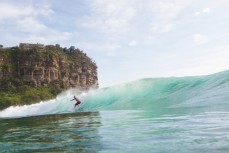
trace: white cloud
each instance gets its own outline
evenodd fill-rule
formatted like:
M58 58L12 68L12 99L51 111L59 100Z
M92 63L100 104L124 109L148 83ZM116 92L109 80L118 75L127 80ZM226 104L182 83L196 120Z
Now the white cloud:
M200 44L207 43L209 41L209 37L208 36L197 33L198 34L194 34L193 36L193 40L195 43Z
M194 13L196 14L194 15L200 15L202 13L199 11Z
M208 14L209 14L211 10L209 9L211 8L205 8L205 10L204 8L202 12Z
M170 23L164 23L166 24L160 23L162 24L158 23L160 24L156 23L154 24L152 24L151 31L153 33L166 33L172 30L173 25Z
M131 46L136 46L138 44L136 40L133 40L129 42L128 45Z
M33 8L31 6L22 8L23 7L18 7L14 5L5 3L0 3L0 21L5 20L3 19L15 18L28 15L29 13L30 15L33 14Z
M76 19L76 28L82 28L89 33L93 35L95 33L97 34L97 38L104 39L107 41L119 43L120 47L123 44L133 45L133 43L129 43L134 39L139 45L149 44L148 45L152 44L152 39L146 39L147 37L151 37L151 35L159 35L163 33L168 33L176 27L176 20L183 10L192 0L186 1L181 0L171 1L160 1L152 0L154 1L144 0L141 1L137 0L114 0L89 0L88 3L90 12L80 18ZM144 39L148 42L143 42ZM153 36L155 41L156 37Z
M12 45L16 45L21 42L32 43L52 44L58 43L62 43L67 41L70 40L73 35L72 33L66 32L62 32L55 30L47 29L51 31L47 32L49 31L44 31L41 33L40 34L36 33L29 33L17 35L13 34L13 33L5 35L4 40L8 40Z
M32 4L20 3L10 3L0 2L0 21L12 19L14 19L18 20L25 17L33 17L41 15L42 16L47 16L54 12L53 11L50 7L49 5L36 6L30 5Z
M121 34L126 32L129 30L130 24L131 19L136 15L136 12L134 8L130 5L129 6L129 1L125 0L107 1L95 0L93 0L89 2L92 12L93 13L77 21L77 25L82 25L83 27L95 29L99 30L100 32Z
M44 5L39 7L31 4L21 3L8 3L0 2L0 22L2 22L2 25L0 25L2 27L7 26L5 25L10 24L12 29L12 30L17 29L17 33L20 32L30 32L34 33L35 31L39 31L39 32L45 29L47 27L37 18L41 17L45 17L49 15L49 14L53 12L48 5Z
M208 14L212 11L211 10L210 8L204 8L203 10L195 12L195 15L199 16L200 15Z
M108 42L92 42L86 41L88 42L81 41L80 44L81 47L85 49L91 51L89 50L98 51L96 52L101 53L106 56L116 56L118 51L118 49L122 48L121 47L118 43L112 42L114 43Z
M38 34L33 34L29 35L29 39L28 37L27 41L29 40L33 40L33 42L35 42L39 40L39 42L41 42L45 44L50 43L60 42L63 41L68 40L72 37L72 33L66 32L62 32L55 30L51 30L48 32L47 30L47 33L44 33L40 35Z
M34 33L41 32L47 28L46 26L33 17L26 17L20 20L17 20L18 27L21 31L25 32L29 32Z
M55 29L54 27L50 27L46 25L47 23L43 20L48 19L52 18L50 16L56 13L51 9L51 5L47 3L43 4L42 2L40 3L31 2L33 3L27 3L26 1L18 2L14 2L11 1L7 2L0 2L0 28L5 30L0 30L2 35L5 37L0 37L0 41L3 43L5 42L6 43L15 45L20 42L28 42L32 43L36 42L48 44L46 43L59 43L60 41L64 41L71 38L73 34L72 33L59 30Z
M148 35L150 36L146 36L143 40L143 44L146 45L151 45L155 42L156 38L156 36Z
M175 26L174 24L176 20L183 10L191 1L185 1L177 0L175 1L148 1L147 5L146 3L145 5L149 12L152 12L151 16L152 16L150 31L154 33L166 33L171 31Z
M177 1L170 2L162 1L152 1L152 3L150 4L152 7L152 11L156 17L157 19L170 20L176 18L177 16L180 12L186 5L187 2Z

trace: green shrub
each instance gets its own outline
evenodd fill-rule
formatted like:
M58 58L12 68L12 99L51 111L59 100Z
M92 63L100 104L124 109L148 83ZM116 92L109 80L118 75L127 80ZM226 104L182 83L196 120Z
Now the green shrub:
M7 90L0 92L0 109L3 109L12 105L20 105L31 104L55 98L56 95L63 91L59 84L52 84L46 87L38 87L36 88L25 85L22 85L17 87L13 86L14 88L15 89L10 88Z

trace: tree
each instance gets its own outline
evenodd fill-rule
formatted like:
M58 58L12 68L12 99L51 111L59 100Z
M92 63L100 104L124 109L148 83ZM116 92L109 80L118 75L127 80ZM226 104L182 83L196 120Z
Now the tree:
M71 46L69 49L71 53L72 52L75 50L75 46Z

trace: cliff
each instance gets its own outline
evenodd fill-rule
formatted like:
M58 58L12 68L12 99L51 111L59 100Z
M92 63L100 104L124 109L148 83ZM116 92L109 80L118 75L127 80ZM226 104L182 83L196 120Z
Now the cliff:
M63 48L58 45L51 45L45 46L41 44L24 44L20 43L19 47L4 48L0 48L0 94L3 93L7 100L6 93L13 92L17 94L17 91L22 87L26 87L26 89L35 88L35 89L48 88L52 86L54 88L58 88L59 90L54 92L53 96L47 96L52 97L64 90L68 88L73 87L77 88L81 90L86 90L90 88L98 88L97 66L96 66L95 62L82 51L73 47L73 46L68 49L67 48ZM22 98L18 98L19 103L25 103ZM40 100L47 99L49 98L38 98L37 101ZM0 105L3 100L0 99Z

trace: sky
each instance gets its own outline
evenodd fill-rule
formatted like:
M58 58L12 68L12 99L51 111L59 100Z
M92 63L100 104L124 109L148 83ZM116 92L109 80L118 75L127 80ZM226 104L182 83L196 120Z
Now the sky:
M0 0L0 43L5 47L17 46L20 42L31 43L39 43L47 45L52 44L59 44L63 47L67 47L74 46L85 52L97 63L100 88L144 78L183 76L206 75L229 69L229 1L225 0L38 0Z

